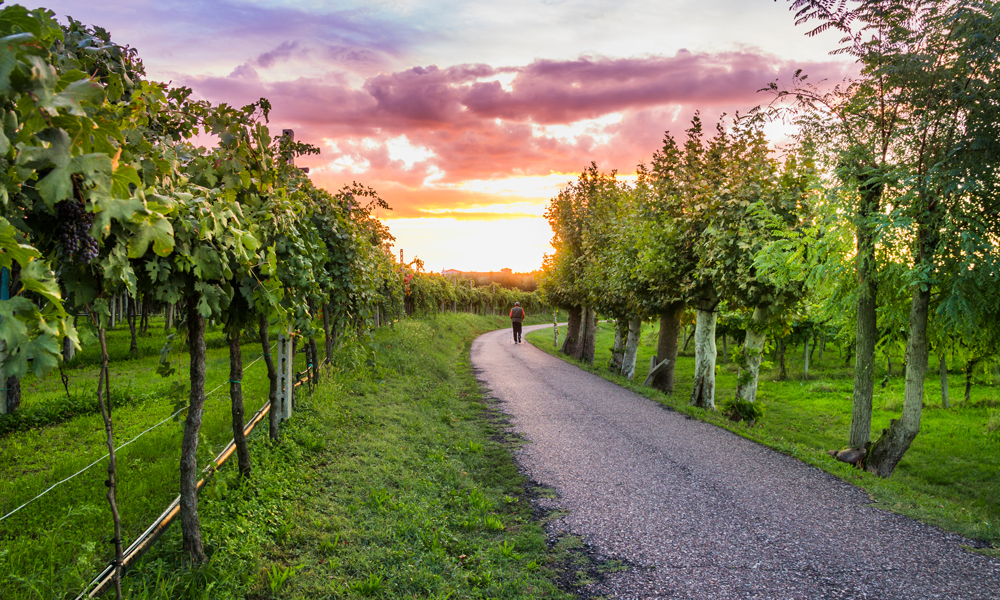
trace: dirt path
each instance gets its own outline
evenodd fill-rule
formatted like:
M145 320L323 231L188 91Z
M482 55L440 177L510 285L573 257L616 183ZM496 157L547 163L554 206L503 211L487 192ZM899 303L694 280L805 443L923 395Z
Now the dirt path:
M637 565L586 589L587 594L626 598L656 598L797 600L842 599L913 600L940 598L959 600L1000 599L1000 561L963 550L964 538L873 507L867 494L817 469L728 432L681 415L549 355L528 344L512 345L509 329L485 334L473 342L470 358L481 379L511 418L515 429L529 441L516 455L530 478L557 490L559 507L569 512L552 526L581 536L601 555Z

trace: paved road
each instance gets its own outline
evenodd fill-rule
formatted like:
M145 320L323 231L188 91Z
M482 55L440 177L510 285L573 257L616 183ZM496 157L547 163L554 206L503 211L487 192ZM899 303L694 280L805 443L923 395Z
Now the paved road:
M863 492L819 470L720 429L686 417L570 365L527 344L513 345L508 329L482 335L472 345L471 358L480 378L512 419L513 427L529 441L516 455L529 477L556 490L558 507L569 512L552 526L584 537L599 555L628 561L637 567L613 575L584 591L588 594L627 598L807 600L834 599L911 600L942 598L959 600L1000 599L1000 561L962 550L967 539L873 507Z

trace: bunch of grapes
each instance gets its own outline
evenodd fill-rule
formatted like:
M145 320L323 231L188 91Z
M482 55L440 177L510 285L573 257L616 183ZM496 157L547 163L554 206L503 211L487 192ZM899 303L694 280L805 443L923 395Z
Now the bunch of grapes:
M89 234L93 223L93 215L86 211L82 203L72 200L56 203L57 215L57 220L55 232L55 238L62 246L64 256L71 260L75 258L87 264L98 256L98 241Z

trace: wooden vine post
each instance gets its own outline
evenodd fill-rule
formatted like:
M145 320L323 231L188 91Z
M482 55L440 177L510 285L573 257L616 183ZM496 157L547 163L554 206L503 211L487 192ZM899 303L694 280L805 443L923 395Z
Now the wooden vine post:
M277 410L281 420L291 419L294 384L294 349L292 332L290 328L287 333L279 335L277 346L278 354L276 364L278 377L277 396L277 403L272 406L272 411Z

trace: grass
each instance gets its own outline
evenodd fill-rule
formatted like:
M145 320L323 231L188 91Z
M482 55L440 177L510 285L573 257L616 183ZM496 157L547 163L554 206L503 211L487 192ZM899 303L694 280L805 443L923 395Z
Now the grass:
M403 321L378 331L372 339L346 339L338 350L334 369L311 396L298 396L295 417L282 427L283 443L271 445L261 427L250 438L255 473L249 483L241 481L229 463L203 491L199 507L209 563L193 568L180 550L180 528L174 525L124 580L127 598L347 598L390 597L489 598L566 597L552 580L568 567L549 545L529 500L533 493L517 472L499 425L483 418L485 407L467 359L474 334L506 325L508 320L459 314ZM74 598L112 556L111 526L104 494L105 461L0 524L0 597L7 598ZM0 439L0 511L6 512L104 453L103 426L99 414L85 407L55 417L47 427L11 427ZM126 545L146 527L176 494L181 424L168 421L119 453L119 501ZM128 331L111 332L112 351L121 355L112 366L112 385L125 399L115 404L116 440L127 440L172 413L174 400L166 396L170 383L155 375L160 340L148 341L155 348L127 361ZM199 464L205 464L231 438L226 386L207 401ZM23 410L49 414L64 403L61 382L55 377L40 381L26 379ZM261 361L247 370L243 386L249 416L266 398L266 375ZM218 331L208 353L208 391L228 380L228 357ZM94 388L96 368L85 354L70 371L71 390ZM261 355L258 343L243 346L246 363Z
M972 391L971 401L946 409L940 409L940 387L935 369L925 382L925 401L921 430L891 478L885 480L833 460L824 452L845 446L850 423L853 371L829 344L821 361L814 355L809 379L802 378L801 351L790 349L786 357L789 368L786 381L777 381L777 367L762 368L758 400L764 407L764 415L753 427L731 422L719 411L708 412L688 406L694 371L693 356L682 353L677 362L675 394L670 396L640 385L648 372L649 359L655 353L656 327L644 326L634 383L609 373L607 366L614 337L613 324L600 323L594 365L582 367L678 411L725 428L814 465L866 490L879 506L1000 547L1000 447L1000 416L995 408L1000 395L996 386L977 385ZM897 369L884 388L876 387L873 417L873 439L901 413L904 382ZM717 367L716 405L720 406L735 395L736 373L734 365L722 362ZM526 340L555 356L551 328L529 333ZM960 398L964 388L964 377L953 376L951 398ZM884 370L875 374L878 382L885 374ZM561 328L560 341L565 336L565 328ZM986 552L1000 555L995 549Z
M111 557L111 524L104 488L107 464L106 459L0 522L0 586L4 598L74 598ZM29 376L22 381L22 408L0 419L0 474L0 515L5 514L57 482L83 469L106 452L103 422L95 404L97 365L85 351L67 368L71 398L67 398L58 374L39 381ZM110 365L116 446L168 417L183 398L169 396L172 381L187 381L187 354L173 356L182 363L177 376L165 380L155 372L163 339L162 327L150 326L160 337L142 338L142 353L127 360L129 337L127 327L109 332L109 353L119 358ZM168 421L118 452L118 501L123 527L123 538L130 542L151 522L178 493L178 467L182 421ZM219 388L206 402L198 464L205 466L232 437L228 391L228 348L223 348L222 333L216 330L209 333L206 392ZM247 416L254 413L266 400L267 386L263 360L247 369L243 382ZM248 365L262 354L259 343L244 344L244 361Z
M204 493L208 500L201 512L205 535L213 544L210 562L199 569L186 569L178 528L174 528L125 580L129 598L569 598L551 579L559 565L547 546L542 524L534 519L526 487L495 424L484 418L485 406L468 361L469 344L476 334L504 325L502 320L459 314L399 322L393 330L381 330L370 345L358 344L341 349L336 370L302 404L294 419L283 427L284 443L272 446L256 435L250 440L255 472L248 485L231 469L225 468Z

